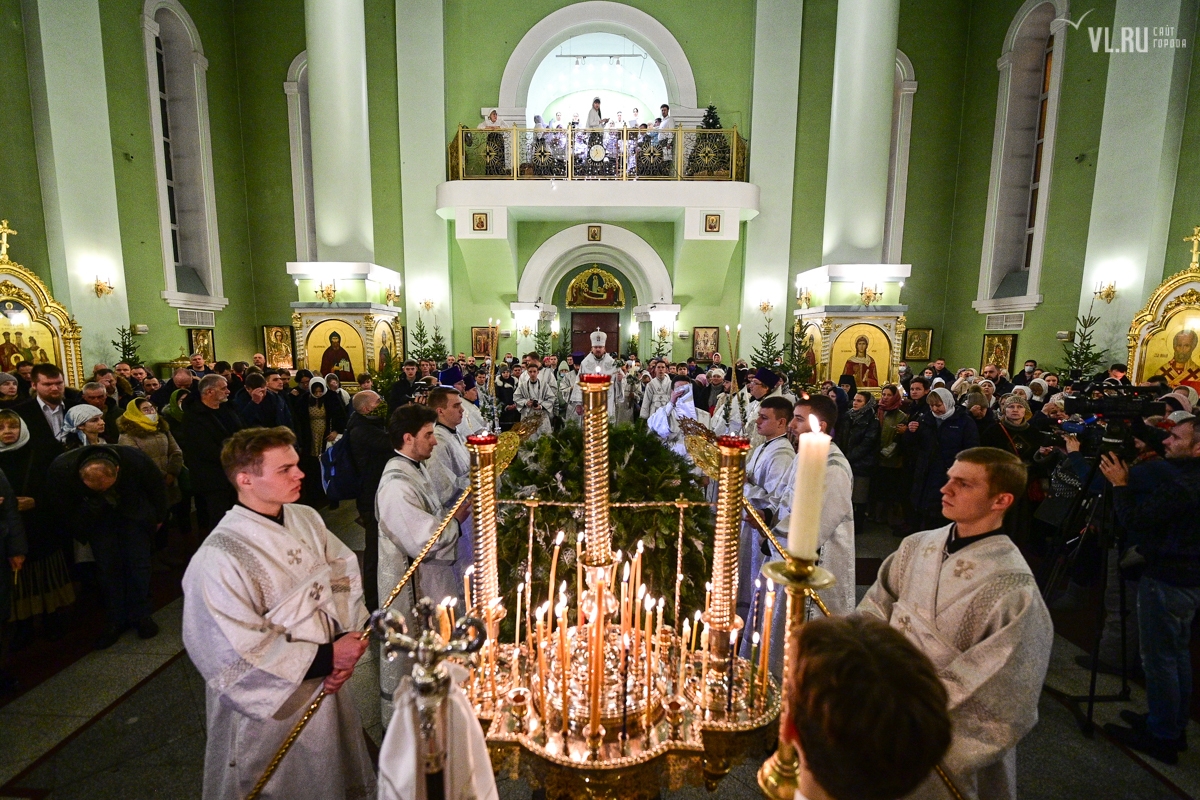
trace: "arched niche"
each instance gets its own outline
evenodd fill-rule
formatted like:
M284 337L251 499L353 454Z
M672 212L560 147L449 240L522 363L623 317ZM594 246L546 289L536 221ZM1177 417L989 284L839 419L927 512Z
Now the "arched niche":
M673 303L673 290L670 275L662 259L650 244L633 232L619 226L579 224L565 229L546 240L531 256L522 273L518 287L518 303L549 302L559 284L567 274L580 267L593 263L609 264L629 279L629 286L639 303ZM600 227L600 241L589 241L589 228Z

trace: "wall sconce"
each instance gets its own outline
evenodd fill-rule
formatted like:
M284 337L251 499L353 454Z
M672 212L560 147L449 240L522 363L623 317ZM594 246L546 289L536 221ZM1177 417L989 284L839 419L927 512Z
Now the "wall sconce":
M531 326L525 325L519 329L519 335L525 338L530 338L533 334L533 330Z
M760 312L766 317L770 314L774 307L773 303L769 300L763 300L758 307Z
M1111 304L1117 295L1117 290L1115 281L1111 281L1106 284L1102 282L1098 283L1094 295L1095 298L1104 300L1105 304Z
M430 299L423 299L418 304L421 309L427 312L432 310L434 306L434 301Z
M665 325L660 327L657 332L658 338L665 340L669 338L670 334L670 330Z
M876 285L870 286L863 284L860 291L860 298L864 306L868 306L880 297L881 293Z
M94 288L96 296L99 298L111 294L115 289L114 285L110 281L106 281L97 276L95 280Z
M314 290L314 294L319 297L323 298L325 302L332 304L336 296L337 291L336 286L336 281L332 281L327 285L322 282L317 290Z
M797 286L797 292L796 297L797 303L805 308L809 308L812 301L812 291L806 287L802 288Z
M388 286L385 291L385 301L389 306L394 304L399 298L398 290L392 286Z

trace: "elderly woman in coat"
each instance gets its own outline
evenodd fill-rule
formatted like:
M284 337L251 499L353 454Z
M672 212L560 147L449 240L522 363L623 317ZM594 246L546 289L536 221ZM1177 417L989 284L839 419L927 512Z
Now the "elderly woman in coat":
M148 398L134 398L127 405L123 415L116 420L120 435L117 444L139 449L152 460L164 475L168 506L177 511L175 515L185 535L190 532L190 520L185 523L176 508L184 499L179 480L184 466L182 450L177 443L165 418L160 417L153 403ZM155 550L161 552L167 544L167 529L165 525L155 533ZM186 520L186 514L181 515Z
M915 512L921 516L922 529L932 529L946 524L941 515L941 489L947 480L947 472L960 451L980 445L977 425L966 409L956 405L952 393L942 385L930 392L927 400L931 418L916 423L917 453L911 499Z

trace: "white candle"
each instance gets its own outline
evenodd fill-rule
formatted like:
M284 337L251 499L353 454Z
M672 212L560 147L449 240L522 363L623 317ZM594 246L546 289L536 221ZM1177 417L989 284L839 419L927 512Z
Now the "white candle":
M820 424L815 415L809 415L810 431L800 435L796 464L796 472L790 519L787 548L793 557L816 561L825 481L826 467L831 437L820 431Z

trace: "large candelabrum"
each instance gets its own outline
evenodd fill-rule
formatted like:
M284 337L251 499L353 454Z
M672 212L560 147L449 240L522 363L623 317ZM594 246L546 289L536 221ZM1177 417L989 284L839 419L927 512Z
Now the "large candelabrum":
M506 673L500 667L499 625L506 615L499 586L496 507L496 482L495 455L498 439L494 434L485 433L468 437L466 442L470 455L470 472L473 526L475 540L474 557L470 578L471 591L469 613L484 621L487 634L487 643L480 657L481 669L476 696L481 705L495 710Z

